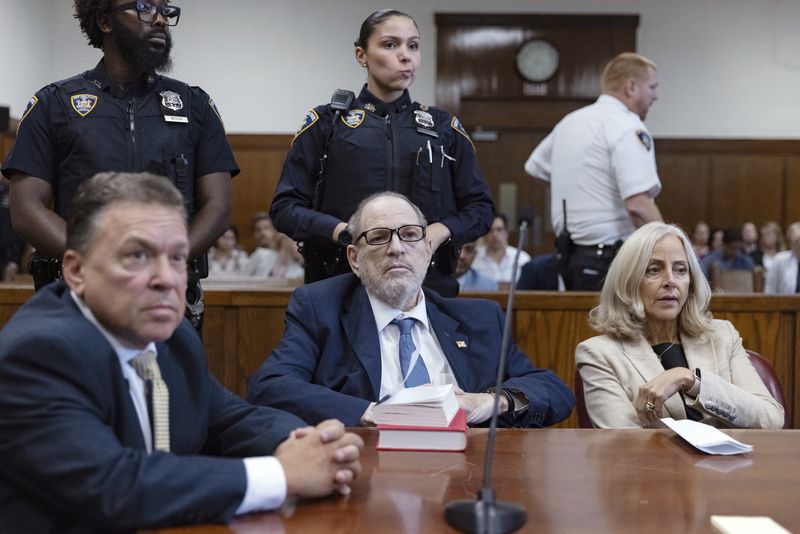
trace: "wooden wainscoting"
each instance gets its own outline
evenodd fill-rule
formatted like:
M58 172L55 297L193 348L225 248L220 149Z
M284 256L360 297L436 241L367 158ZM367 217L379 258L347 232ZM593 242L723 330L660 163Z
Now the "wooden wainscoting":
M241 395L246 393L246 379L266 358L282 337L284 314L292 289L259 288L207 289L206 294L206 312L203 335L211 370L230 389ZM711 308L716 318L731 320L743 337L745 347L758 352L771 362L783 387L795 428L800 428L800 387L800 366L797 362L800 351L800 296L726 295L713 295ZM586 320L589 311L596 303L597 293L567 293L522 291L515 297L514 340L536 366L553 369L559 377L572 387L574 372L574 349L579 342L594 335ZM0 328L32 294L31 286L0 284ZM492 299L505 306L506 294L498 293L470 293L466 295ZM577 419L574 415L560 426L577 427Z

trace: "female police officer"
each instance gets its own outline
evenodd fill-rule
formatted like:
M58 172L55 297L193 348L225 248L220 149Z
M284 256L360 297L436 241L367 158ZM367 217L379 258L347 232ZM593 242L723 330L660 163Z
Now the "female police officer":
M455 295L459 288L451 272L459 245L473 241L487 232L492 221L494 207L488 187L476 163L474 147L461 123L446 111L412 102L407 89L413 83L420 60L420 41L418 27L410 16L395 10L381 10L372 14L363 22L355 48L355 58L368 72L368 81L355 100L351 92L337 91L331 103L309 111L295 137L283 168L270 213L277 228L303 244L306 261L306 281L311 282L350 270L342 250L352 237L346 231L346 223L360 201L373 193L388 190L405 194L422 210L428 222L427 235L436 251L426 283L443 293Z

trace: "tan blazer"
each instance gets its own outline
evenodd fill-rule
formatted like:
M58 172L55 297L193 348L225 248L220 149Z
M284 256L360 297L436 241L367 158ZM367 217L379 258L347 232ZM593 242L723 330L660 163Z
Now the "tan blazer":
M713 320L711 331L699 338L681 334L681 342L689 367L701 369L701 391L696 399L685 396L687 405L701 411L705 417L703 422L714 426L744 428L781 428L784 421L783 408L771 396L752 365L742 345L742 339L729 321ZM577 345L575 356L576 364L584 384L584 394L587 410L594 426L601 428L634 428L642 426L633 405L640 386L651 380L664 371L660 361L643 336L633 340L619 340L603 334L589 339ZM665 402L662 417L686 419L687 415L679 394L675 394ZM659 420L656 426L664 426Z

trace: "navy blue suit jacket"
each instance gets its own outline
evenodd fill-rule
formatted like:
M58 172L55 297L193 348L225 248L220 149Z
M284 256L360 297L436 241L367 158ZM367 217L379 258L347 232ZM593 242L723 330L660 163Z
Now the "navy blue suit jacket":
M246 489L246 472L240 457L271 454L292 429L305 424L296 417L276 410L253 407L223 388L209 372L200 339L185 320L167 342L157 344L158 361L170 394L171 453L158 452L147 454L138 419L116 354L98 329L82 316L63 281L44 288L20 309L0 334L0 532L124 532L146 527L229 520L240 504Z
M289 411L312 423L335 417L349 426L357 426L370 402L379 400L381 374L380 348L376 323L366 291L358 278L351 273L296 288L290 300L285 317L285 333L277 348L249 380L248 399L255 404L262 404ZM500 307L494 301L462 298L442 298L433 292L425 290L427 311L431 324L460 387L466 392L480 392L495 385L504 315ZM572 391L551 371L533 368L529 358L513 345L509 352L503 387L520 391L528 398L530 409L511 424L516 426L535 427L557 423L570 415L574 402Z

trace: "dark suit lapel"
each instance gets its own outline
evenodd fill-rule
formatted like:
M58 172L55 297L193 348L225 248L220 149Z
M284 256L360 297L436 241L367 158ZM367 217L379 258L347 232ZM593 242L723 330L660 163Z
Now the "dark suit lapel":
M440 344L460 387L466 391L473 390L473 382L469 366L470 348L470 337L459 331L460 324L451 317L442 313L426 294L426 301L427 313L430 320L431 327Z
M380 391L381 377L381 357L379 340L373 312L365 288L360 284L355 291L350 302L344 306L344 312L341 318L341 323L350 344L356 356L366 371L372 388L372 398L376 399Z

